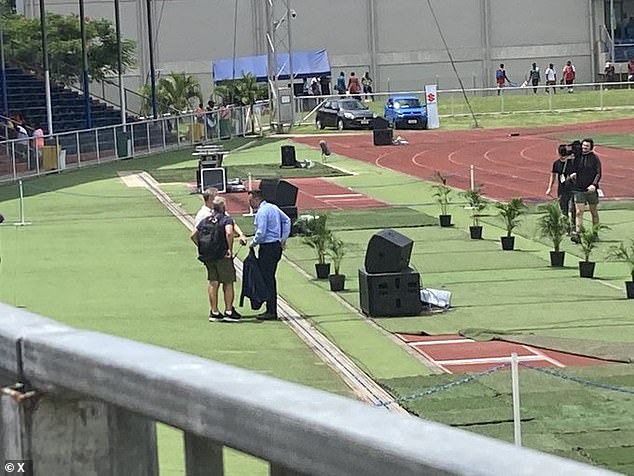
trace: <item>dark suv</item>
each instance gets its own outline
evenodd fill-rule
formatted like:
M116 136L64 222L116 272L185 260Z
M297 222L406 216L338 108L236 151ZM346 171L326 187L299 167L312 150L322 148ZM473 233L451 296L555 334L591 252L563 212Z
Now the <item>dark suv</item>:
M326 100L322 106L317 110L316 117L316 128L321 129L328 127L335 127L340 130L356 128L364 129L372 129L372 119L377 116L361 102L352 98L343 98L339 99Z

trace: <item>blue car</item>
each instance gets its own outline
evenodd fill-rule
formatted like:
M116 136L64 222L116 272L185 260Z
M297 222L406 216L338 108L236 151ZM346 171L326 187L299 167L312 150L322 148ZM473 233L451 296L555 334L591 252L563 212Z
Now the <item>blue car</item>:
M404 128L427 129L427 112L426 105L421 103L417 96L413 95L397 95L389 97L384 109L384 116L393 128Z

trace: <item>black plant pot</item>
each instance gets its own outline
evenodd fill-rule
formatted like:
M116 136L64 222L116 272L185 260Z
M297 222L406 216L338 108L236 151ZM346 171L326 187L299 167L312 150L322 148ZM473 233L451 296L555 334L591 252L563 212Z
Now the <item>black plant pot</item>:
M331 291L335 292L344 290L345 284L345 280L346 276L341 274L333 274L328 276L329 280L330 286Z
M626 288L626 295L628 299L634 299L634 281L627 281L625 282Z
M482 226L471 226L469 227L470 233L470 238L475 240L479 240L482 239Z
M564 251L551 251L550 253L550 257L551 267L563 267L564 265L565 253Z
M316 263L315 265L316 275L318 279L327 279L330 273L330 263L323 263L325 264Z
M442 227L450 227L452 226L451 221L451 215L439 215L439 220L441 228Z
M595 262L585 261L580 261L579 264L579 269L580 277L585 278L593 278L595 266Z
M504 236L500 238L501 240L502 250L508 251L513 250L514 250L514 245L515 237L513 236Z

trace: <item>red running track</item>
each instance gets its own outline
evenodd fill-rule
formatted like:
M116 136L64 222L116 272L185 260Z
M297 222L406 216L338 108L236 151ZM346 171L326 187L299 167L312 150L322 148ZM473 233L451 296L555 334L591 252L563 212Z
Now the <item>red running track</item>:
M289 179L288 181L298 187L297 207L301 211L358 209L384 207L389 206L385 203L331 182L320 178L304 178L300 179ZM227 209L234 214L242 212L247 213L249 209L247 193L229 193L223 194L227 203ZM259 188L259 182L254 182L252 187Z
M426 336L406 334L395 334L399 338L444 372L452 374L457 373L477 373L506 364L510 364L511 354L516 353L520 362L535 367L549 367L586 366L604 364L609 363L603 360L571 354L503 341L475 341L459 335L448 335Z
M319 149L319 139L325 139L333 153L368 162L424 179L431 179L436 170L449 176L449 186L465 189L470 187L470 165L475 166L475 183L483 185L485 195L498 200L507 200L513 197L522 197L527 200L545 200L545 192L552 163L557 157L557 146L563 141L556 136L576 136L581 139L598 134L621 134L634 132L634 119L628 119L577 125L518 130L520 135L510 136L518 132L513 129L474 130L464 131L397 131L401 136L409 141L408 145L381 147L373 146L371 134L318 137L301 137L293 140ZM608 199L619 199L634 198L634 151L607 147L596 144L595 150L602 161L603 169L602 189Z

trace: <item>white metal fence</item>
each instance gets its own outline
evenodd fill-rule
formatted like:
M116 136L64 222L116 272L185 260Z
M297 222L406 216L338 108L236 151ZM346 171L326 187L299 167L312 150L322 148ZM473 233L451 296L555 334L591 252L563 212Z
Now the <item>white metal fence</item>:
M260 135L269 124L267 103L257 103L252 114L249 107L234 107L206 113L199 116L193 113L176 116L168 115L158 119L144 120L127 124L61 133L45 137L43 148L33 138L7 140L0 143L0 181L13 181L21 178L76 168L86 165L139 156L187 147L203 141L215 141L252 133Z
M543 81L536 87L529 85L523 85L523 78L518 86L507 86L501 89L495 88L466 88L465 92L476 114L534 113L555 112L567 112L589 110L601 110L619 108L634 108L634 82L613 82L573 84L571 93L568 86L560 84L546 86ZM461 89L457 89L438 90L437 98L440 115L447 117L468 115L469 111ZM324 101L328 99L342 97L338 95L328 96L300 96L295 98L296 116L297 123L315 123L314 111ZM403 94L411 94L417 96L422 104L425 104L425 90L404 92L383 92L371 94L360 94L355 97L362 100L379 115L383 115L385 105L389 96Z

